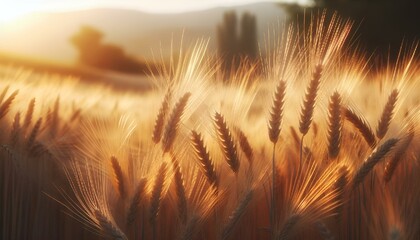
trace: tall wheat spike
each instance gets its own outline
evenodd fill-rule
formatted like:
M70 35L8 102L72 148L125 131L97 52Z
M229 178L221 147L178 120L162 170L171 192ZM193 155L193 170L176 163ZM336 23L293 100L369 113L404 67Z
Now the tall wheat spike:
M153 132L152 137L153 142L157 144L160 140L161 139L164 126L164 121L165 121L169 111L169 107L172 96L172 92L171 88L168 88L163 100L157 116L156 118Z
M310 127L311 121L312 123L313 114L315 106L316 99L320 83L321 75L322 74L323 66L319 64L315 67L315 71L313 73L312 78L306 90L303 104L302 105L301 109L299 125L299 129L302 135L306 135Z
M385 136L387 132L394 113L394 109L396 105L398 99L399 91L396 89L394 89L389 96L386 104L384 108L380 119L378 122L378 126L376 132L378 138L381 139Z
M126 195L126 188L125 184L124 175L121 167L118 160L115 156L111 156L111 162L114 173L115 179L117 184L118 192L121 198L124 199L125 199Z
M236 146L233 139L230 131L226 123L224 118L220 113L216 112L214 115L214 120L216 131L220 145L222 149L225 159L232 171L236 173L238 172L240 165L239 158L238 158Z
M391 138L378 147L364 162L360 168L358 170L355 175L353 179L353 188L355 188L363 181L366 176L380 160L384 159L387 154L391 151L394 146L398 143L399 139L395 138Z
M334 94L330 97L330 101L328 109L329 113L328 114L328 151L330 159L335 159L338 155L340 150L341 142L341 130L342 126L341 111L341 97L338 92L334 92Z
M271 109L270 112L270 116L268 124L268 129L270 141L274 143L274 144L277 143L281 128L282 119L283 115L284 101L286 93L286 82L282 79L278 84L276 88L275 92L273 96Z
M353 110L347 107L344 110L344 114L347 120L355 126L363 137L367 144L373 149L376 145L376 140L375 135L368 123L361 117L356 114Z
M206 177L210 185L215 186L217 187L218 183L218 178L213 162L205 145L204 144L201 134L196 132L197 131L193 130L191 132L191 144L193 147L196 156L200 164L200 168Z
M180 98L174 107L172 111L170 116L169 116L167 124L165 128L163 137L162 142L162 148L163 152L167 152L171 149L177 134L177 132L181 118L183 114L187 104L189 97L190 99L191 93L187 92Z
M291 239L294 229L295 231L295 226L297 225L301 218L301 216L296 214L292 214L287 220L280 231L279 231L275 237L276 240L286 240Z

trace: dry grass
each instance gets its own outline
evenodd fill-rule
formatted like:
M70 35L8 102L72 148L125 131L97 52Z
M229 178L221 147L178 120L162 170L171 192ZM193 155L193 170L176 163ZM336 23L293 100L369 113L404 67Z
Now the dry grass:
M157 90L141 94L115 91L104 86L93 88L73 79L35 74L25 70L6 68L2 70L0 85L0 175L0 239L419 239L420 188L418 182L420 175L420 113L418 88L420 83L420 64L415 45L404 53L395 65L390 64L376 71L366 68L371 62L360 54L353 53L354 42L349 41L351 22L323 15L314 19L305 31L291 27L281 36L276 37L274 46L267 46L270 54L254 66L247 65L231 76L229 85L218 82L218 64L206 57L206 41L200 41L191 49L179 54L179 59L169 68L162 67L163 80L157 81ZM375 131L370 127L373 122L379 123Z

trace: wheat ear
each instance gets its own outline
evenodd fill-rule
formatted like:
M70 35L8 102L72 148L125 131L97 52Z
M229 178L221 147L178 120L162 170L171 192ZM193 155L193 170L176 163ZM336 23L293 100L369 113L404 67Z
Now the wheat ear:
M403 140L399 147L397 148L393 157L386 164L383 178L385 182L389 182L391 179L396 168L398 164L404 156L414 137L414 130L410 130L408 134Z
M10 109L10 107L13 101L17 95L19 91L20 90L16 90L1 104L0 109L0 119L1 119L7 114Z
M210 185L217 187L218 183L218 179L215 168L213 162L205 145L204 144L201 134L196 132L197 131L192 130L191 133L191 144L194 150L196 156L200 164L200 168L206 177Z
M10 87L9 85L5 87L0 95L0 105L3 101L3 100L7 93Z
M127 215L127 225L131 225L135 220L138 214L139 206L144 196L146 189L146 185L147 181L146 178L142 178L137 186L134 194L130 203Z
M297 214L293 214L293 215L289 217L285 223L282 228L276 236L275 239L278 240L285 240L290 239L295 226L299 221L301 218L301 216Z
M338 92L334 92L330 99L328 110L329 111L328 118L328 154L331 159L335 159L338 155L340 150L341 140L342 119L341 116L341 97Z
M16 145L19 140L21 130L20 123L20 112L17 112L15 115L13 123L12 128L10 135L10 144L12 147L16 146Z
M241 149L245 155L250 165L252 165L253 160L254 156L253 148L251 146L246 135L245 134L240 128L235 128L235 132L237 133L238 141L239 141L239 145Z
M183 225L184 224L185 225L187 221L188 212L187 205L187 200L184 183L183 176L181 172L181 171L178 160L173 156L172 155L172 160L175 182L176 189L176 193L178 200L178 205L177 203L179 217Z
M97 220L101 229L104 233L105 234L112 237L113 239L118 240L127 240L127 238L123 232L119 229L119 227L99 210L95 210L94 213Z
M28 138L27 143L27 147L29 151L34 144L36 139L36 138L38 135L42 122L42 118L39 118L37 122L35 124Z
M168 114L169 108L170 103L172 95L172 92L170 88L168 88L163 100L157 116L156 118L153 132L152 137L153 142L157 144L160 140L161 139L164 126L164 122Z
M161 199L162 201L162 196L163 188L166 176L167 168L166 163L162 163L161 167L160 167L155 180L150 201L150 216L149 220L152 225L155 225L157 216L159 211L160 205Z
M317 226L318 231L321 236L323 240L334 240L335 238L332 233L328 227L324 222L320 221L316 223L316 228Z
M282 80L278 83L278 84L272 99L272 104L270 112L270 116L268 124L268 129L270 141L274 143L274 144L277 143L279 135L281 130L281 126L283 115L284 101L286 93L286 82Z
M361 117L357 115L354 111L347 107L345 108L344 109L344 113L345 117L349 122L353 124L363 137L367 144L373 149L376 145L376 140L375 135L368 123Z
M233 172L237 173L239 169L240 165L239 159L238 158L236 146L234 142L233 138L226 123L224 118L220 113L216 112L214 116L214 120L216 131L218 137L219 143L221 147L226 161Z
M163 137L162 142L162 146L163 152L167 152L171 149L177 134L177 132L181 118L183 114L187 104L189 97L190 99L191 93L187 92L180 98L174 107L169 117L168 122L165 128Z
M384 108L380 119L378 122L378 124L376 132L378 138L381 139L385 136L387 132L394 113L395 106L398 99L398 95L399 93L397 89L394 89L389 96L386 104Z
M25 116L24 122L22 128L25 132L27 128L28 128L32 121L33 114L35 106L35 98L34 98L29 102L28 107Z
M118 160L115 156L112 156L111 158L111 162L115 177L119 194L122 199L125 199L126 195L126 188L125 184L124 175L121 167Z
M310 125L312 121L315 104L318 91L320 83L321 76L323 68L320 64L316 66L316 67L309 85L306 90L303 104L302 105L299 124L299 129L302 135L306 135L309 129Z
M353 188L356 188L364 179L368 173L372 170L374 166L388 154L397 143L400 139L392 138L391 138L377 148L364 162L355 175L353 181Z
M249 190L247 193L239 203L235 209L229 217L229 221L227 223L223 228L222 233L222 239L224 240L228 239L238 222L244 214L246 211L253 197L253 190Z

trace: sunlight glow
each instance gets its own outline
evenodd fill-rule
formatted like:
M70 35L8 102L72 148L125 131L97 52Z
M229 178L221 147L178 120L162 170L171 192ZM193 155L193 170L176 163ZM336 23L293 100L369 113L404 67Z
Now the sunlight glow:
M20 4L7 3L2 5L0 9L0 23L7 23L11 21L15 20L29 13L34 12L37 10L37 6L33 4L24 4L26 5Z

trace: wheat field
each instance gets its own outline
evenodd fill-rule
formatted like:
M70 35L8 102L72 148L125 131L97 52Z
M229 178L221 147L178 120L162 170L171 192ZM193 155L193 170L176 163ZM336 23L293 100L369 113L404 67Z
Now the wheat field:
M420 94L420 64L416 44L403 44L397 61L391 64L385 57L381 68L373 68L372 63L376 56L366 56L354 39L354 28L351 21L324 15L314 18L304 30L291 24L283 34L271 32L261 47L269 53L256 63L249 63L244 59L238 71L222 77L219 62L206 51L208 41L202 40L181 54L169 67L163 64L159 71L163 80L155 76L149 78L156 83L154 90L144 93L116 91L105 86L95 88L74 78L32 73L28 70L4 67L0 76L0 179L1 239L315 239L418 239L420 235ZM228 78L223 84L221 78Z

